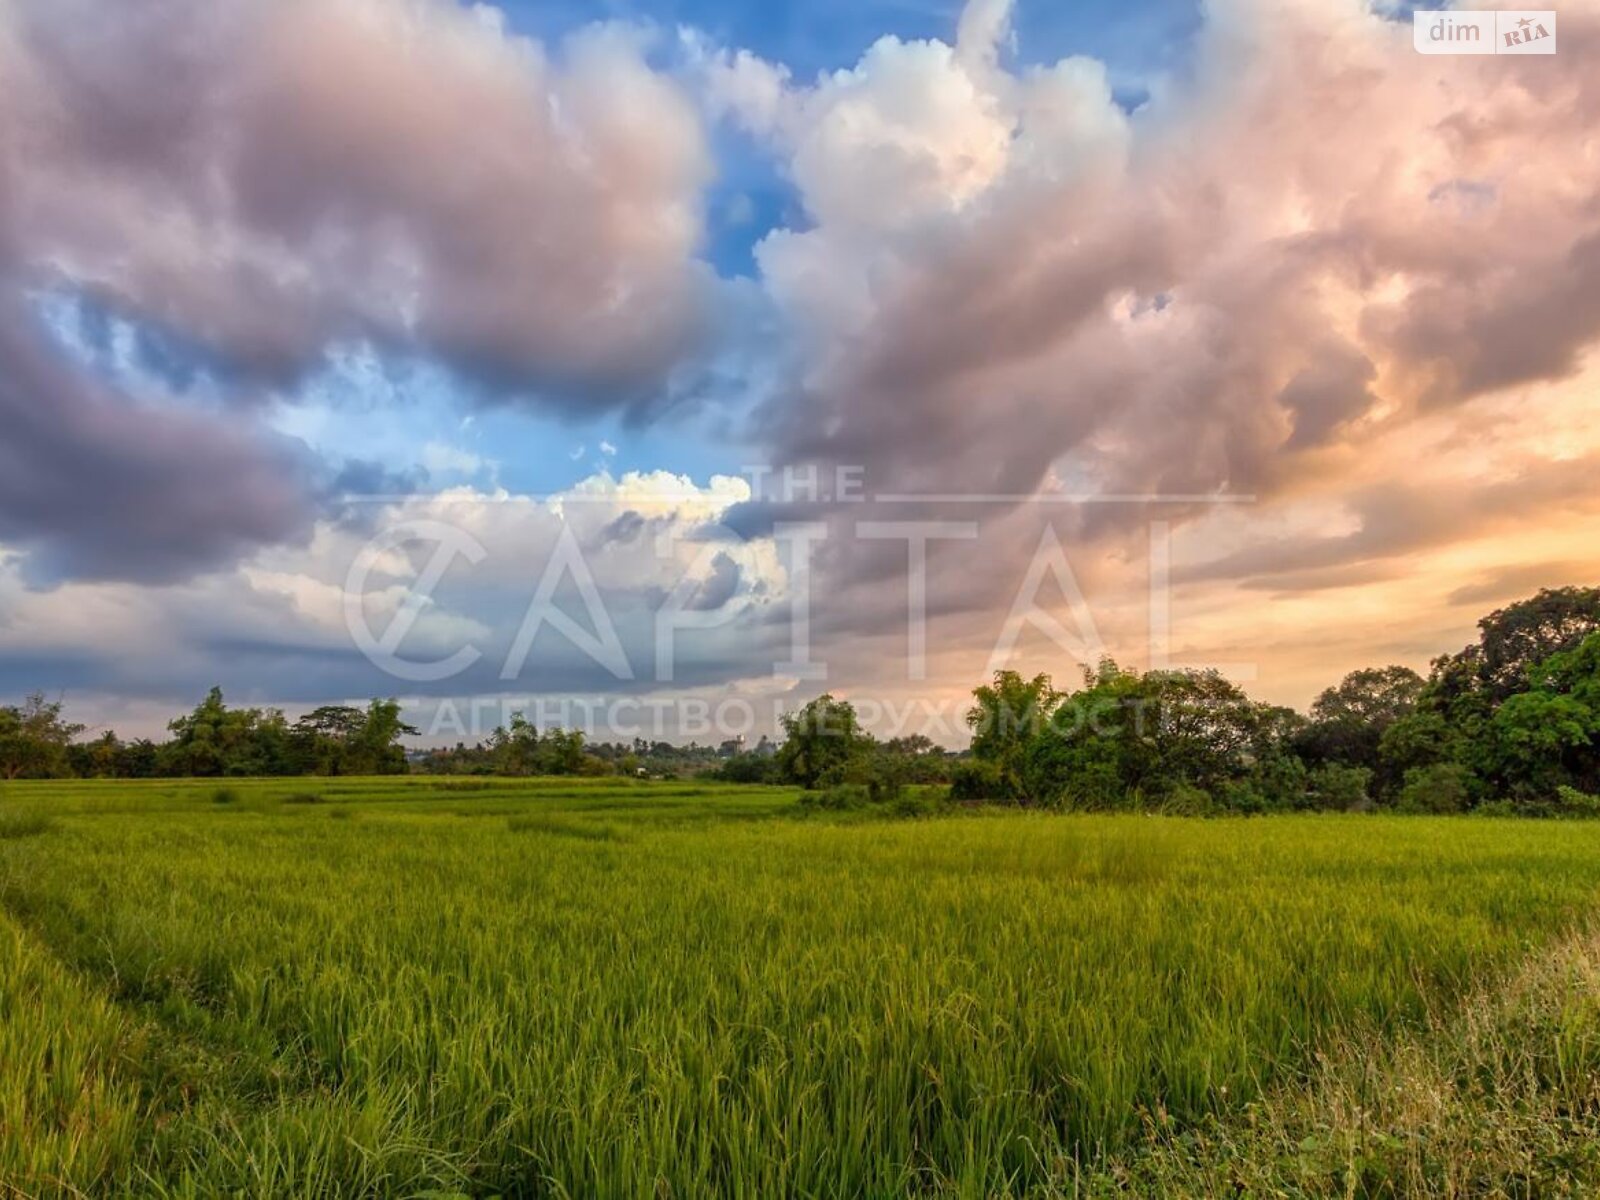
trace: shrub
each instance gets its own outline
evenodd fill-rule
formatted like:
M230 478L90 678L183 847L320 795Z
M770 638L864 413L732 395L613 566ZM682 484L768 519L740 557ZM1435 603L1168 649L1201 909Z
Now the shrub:
M1329 764L1311 771L1309 778L1310 796L1314 807L1337 811L1359 811L1371 806L1369 789L1373 774L1369 768Z
M240 799L240 795L237 789L225 786L214 789L211 795L212 803L218 805L231 805L237 803Z
M828 811L854 811L869 807L873 803L868 789L864 784L852 783L842 783L820 790L807 792L800 798L800 803L804 808Z
M1589 794L1568 786L1563 786L1558 789L1554 815L1571 818L1600 818L1600 796Z
M1455 763L1442 763L1431 766L1412 769L1406 772L1404 785L1401 790L1398 807L1401 812L1438 814L1459 813L1466 809L1469 797L1468 774L1465 768Z
M876 754L864 763L861 773L873 803L896 803L905 797L909 769L906 759L884 754Z
M1482 816L1551 819L1600 819L1600 796L1592 795L1568 786L1559 786L1553 799L1532 801L1499 798L1476 805L1472 810L1473 814Z
M1509 800L1497 799L1480 803L1472 809L1472 815L1478 817L1500 818L1521 817L1527 815L1518 806Z
M937 815L949 802L947 789L935 786L903 787L896 790L890 799L876 800L871 786L867 783L851 782L806 792L798 799L801 808L812 811L917 817Z
M976 759L964 759L956 763L951 775L950 797L954 800L964 802L998 802L1015 803L1018 798L998 763Z
M1031 759L1027 787L1044 806L1079 811L1116 811L1143 807L1136 788L1129 790L1119 775L1114 763L1089 755L1080 756L1059 781L1052 781L1049 771L1049 751L1045 750Z
M1297 810L1311 807L1313 802L1309 772L1301 759L1293 755L1272 753L1256 764L1248 784L1230 784L1223 791L1223 801L1226 807L1247 812Z
M716 776L728 782L739 784L765 784L777 781L776 759L771 755L746 752L736 755L728 760L715 772Z
M601 777L613 774L613 768L611 763L605 759L591 753L586 753L578 760L576 774L585 777Z
M1221 807L1226 811L1244 814L1259 814L1278 808L1295 806L1288 803L1275 803L1255 781L1233 781L1224 785L1219 799ZM1304 790L1297 794L1299 802L1304 802Z
M1189 784L1180 782L1170 788L1158 806L1158 811L1164 815L1179 816L1212 816L1217 810L1217 803L1209 792Z
M940 787L927 786L907 790L892 803L891 808L896 815L904 817L915 817L934 816L944 810L948 803L948 790Z

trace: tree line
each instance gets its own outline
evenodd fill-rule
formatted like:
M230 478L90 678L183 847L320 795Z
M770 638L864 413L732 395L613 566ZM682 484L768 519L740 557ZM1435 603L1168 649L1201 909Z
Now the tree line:
M80 739L85 727L64 720L62 703L34 693L20 705L0 707L0 778L126 778L327 775L377 775L405 773L409 765L400 739L418 732L401 720L401 706L394 700L372 700L367 707L323 706L291 723L280 709L229 708L220 689L214 687L195 709L169 723L170 739L160 743L147 739L125 741L109 730L87 741Z
M497 728L486 740L428 752L414 759L413 770L423 774L513 776L681 776L715 771L719 763L740 752L736 742L717 747L691 742L686 745L635 738L628 742L589 742L581 732L554 726L541 729L520 714L513 714L507 727ZM764 737L758 752L764 756L770 751Z
M860 728L852 705L827 694L785 720L786 741L760 777L821 791L818 803L843 805L899 798L907 781L945 780L955 800L1099 811L1126 810L1183 813L1387 809L1435 813L1477 811L1600 816L1600 588L1547 590L1481 619L1477 643L1434 661L1428 678L1402 665L1357 670L1319 695L1307 715L1256 701L1214 670L1133 671L1108 660L1086 671L1080 689L1059 691L1048 675L1002 671L972 693L970 750L960 757L905 753L903 747L878 743ZM735 761L723 773L736 778L746 765Z
M678 775L711 772L737 751L737 746L674 745L663 741L589 742L582 733L555 727L540 729L519 714L483 741L408 755L402 740L419 732L401 719L401 705L394 699L374 699L365 708L329 704L291 722L279 708L230 707L217 687L195 709L169 722L167 741L123 740L110 731L85 739L85 727L65 720L63 704L36 693L18 705L0 706L0 780L64 778L116 778L385 775L411 773L451 775L530 776ZM755 756L768 756L771 745L763 738Z
M589 743L580 732L536 727L520 715L478 745L436 750L409 760L400 740L414 734L395 700L373 700L367 707L323 706L291 723L278 709L229 708L219 688L169 726L170 739L123 741L110 731L90 739L42 694L0 709L0 778L441 774L508 775L712 774L731 782L799 785L818 804L840 806L907 801L908 788L945 787L953 800L1092 810L1154 810L1184 813L1383 808L1420 812L1501 811L1556 815L1600 812L1600 587L1548 590L1482 618L1477 642L1435 661L1427 678L1401 665L1357 670L1316 698L1308 714L1257 702L1214 670L1133 671L1108 660L1085 672L1079 689L1058 691L1049 675L1002 671L972 693L970 749L956 755L917 735L880 742L863 729L850 702L826 694L784 718L782 742L712 748L659 742Z

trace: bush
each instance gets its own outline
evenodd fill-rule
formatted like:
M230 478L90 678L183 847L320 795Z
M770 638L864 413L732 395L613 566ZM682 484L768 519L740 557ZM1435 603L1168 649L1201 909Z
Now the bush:
M1224 785L1219 799L1221 807L1226 811L1250 815L1263 813L1280 808L1296 807L1304 802L1305 793L1301 789L1293 803L1280 803L1269 797L1263 788L1253 781L1233 781Z
M777 782L777 769L775 757L765 754L741 753L724 762L716 772L718 779L737 784L764 784Z
M1226 807L1248 812L1298 810L1310 807L1313 803L1309 773L1302 759L1288 754L1270 754L1255 766L1249 784L1230 784L1224 791L1223 800Z
M881 804L898 802L905 797L909 767L906 759L886 754L877 754L865 762L861 772L872 802Z
M614 773L612 764L607 760L591 753L585 753L578 761L575 773L580 776L593 778L609 776Z
M951 773L950 795L953 800L963 802L992 802L1015 803L1018 798L998 764L991 761L976 759L965 759L957 762Z
M240 799L240 793L233 787L217 787L211 794L212 803L218 805L231 805L237 803Z
M1215 814L1218 806L1215 800L1208 791L1186 783L1176 783L1165 795L1157 809L1162 815L1179 816L1207 816Z
M1531 801L1500 798L1480 803L1471 810L1477 816L1553 819L1600 819L1600 796L1591 795L1569 786L1560 786L1554 799Z
M854 783L842 783L820 790L806 792L800 799L801 807L825 811L857 811L871 806L872 801L866 785Z
M1500 818L1521 817L1528 815L1510 800L1498 799L1484 802L1474 807L1471 812L1474 817Z
M934 786L927 786L907 790L891 804L891 810L899 817L922 817L938 815L948 805L948 794L946 789Z
M1310 795L1313 806L1324 810L1343 811L1361 811L1371 806L1370 787L1373 773L1369 768L1329 764L1311 772L1309 778Z
M1558 795L1554 815L1569 818L1600 818L1600 796L1589 794L1568 786L1563 786L1558 789Z
M1441 763L1429 767L1413 768L1406 772L1404 785L1401 790L1398 807L1400 811L1410 813L1439 814L1459 813L1467 808L1469 799L1468 772L1458 763Z
M807 792L800 797L799 805L806 810L825 812L853 812L874 815L890 814L903 817L935 816L948 804L947 790L936 786L899 788L890 799L876 800L872 789L867 783L853 782Z
M1142 808L1142 802L1135 789L1131 790L1124 784L1113 763L1087 755L1079 756L1078 761L1068 768L1059 781L1052 780L1050 772L1050 752L1048 748L1030 758L1027 785L1030 794L1044 806L1075 811L1117 811Z

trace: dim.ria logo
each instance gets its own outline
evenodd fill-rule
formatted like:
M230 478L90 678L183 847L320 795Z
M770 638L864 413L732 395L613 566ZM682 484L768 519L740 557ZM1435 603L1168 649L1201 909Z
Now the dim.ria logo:
M1413 13L1415 49L1420 53L1435 55L1553 55L1556 51L1556 13L1552 10L1493 10L1471 11L1449 10L1418 10Z

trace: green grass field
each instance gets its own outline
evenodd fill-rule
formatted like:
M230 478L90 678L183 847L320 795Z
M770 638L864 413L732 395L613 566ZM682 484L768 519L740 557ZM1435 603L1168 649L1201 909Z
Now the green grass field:
M1600 905L1600 824L1325 816L1222 820L976 814L937 820L834 821L802 815L790 791L671 783L303 779L270 783L23 784L0 791L0 1195L216 1195L893 1196L1234 1190L1245 1166L1314 1194L1399 1194L1428 1189L1427 1156L1413 1145L1371 1162L1367 1134L1340 1144L1342 1088L1376 1047L1416 1049L1377 1091L1436 1063L1444 1087L1483 1088L1490 1068L1457 1058L1504 1054L1477 1011L1520 1037L1532 1009L1495 1007L1536 962L1572 986L1523 988L1551 1025L1530 1042L1529 1112L1547 1099L1576 1136L1587 1137L1598 1025L1584 931ZM1556 1131L1554 1147L1519 1178L1572 1178L1594 1167ZM1303 1125L1330 1142L1279 1141ZM1372 1178L1351 1191L1353 1154Z

